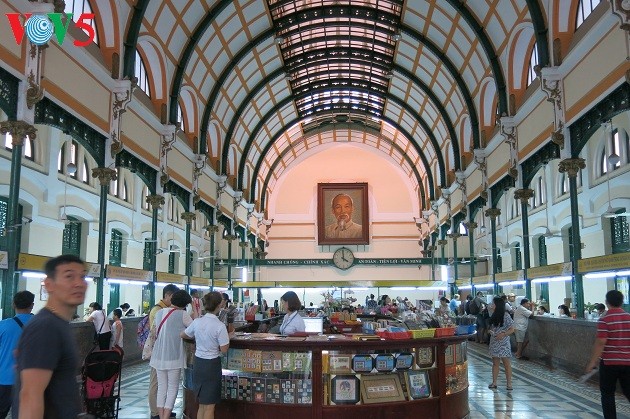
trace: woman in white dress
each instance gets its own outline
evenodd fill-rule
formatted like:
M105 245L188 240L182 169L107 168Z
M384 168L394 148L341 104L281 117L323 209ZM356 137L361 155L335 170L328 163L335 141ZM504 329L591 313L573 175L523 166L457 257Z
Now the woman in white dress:
M105 314L104 310L102 310L102 306L97 302L92 302L89 306L91 311L86 321L94 323L95 333L95 339L98 343L100 350L106 350L110 349L111 331L110 323Z
M158 311L155 318L156 338L150 362L150 366L156 369L158 383L157 396L157 405L160 419L169 419L180 385L181 370L185 367L185 354L181 334L193 321L189 314L185 311L186 306L191 303L191 296L184 290L179 290L172 295L171 306Z

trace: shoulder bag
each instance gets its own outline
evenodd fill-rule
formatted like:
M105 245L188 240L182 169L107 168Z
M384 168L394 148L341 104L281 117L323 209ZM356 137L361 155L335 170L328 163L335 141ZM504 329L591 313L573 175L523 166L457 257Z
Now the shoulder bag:
M157 332L154 332L155 328L152 328L147 339L143 348L142 355L142 360L147 360L151 358L153 348L158 336L161 329L167 318L177 309L173 308L170 312L166 314L160 323L157 329Z

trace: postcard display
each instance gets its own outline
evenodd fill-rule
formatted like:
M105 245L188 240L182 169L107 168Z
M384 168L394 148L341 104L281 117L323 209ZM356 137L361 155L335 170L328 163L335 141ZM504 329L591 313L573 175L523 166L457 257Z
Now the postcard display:
M224 369L222 385L222 400L236 400L261 403L312 405L312 389L311 368L312 352L267 351L248 349L229 348L227 356L224 360Z
M370 417L378 412L399 412L403 416L421 414L425 417L446 418L466 417L469 413L468 402L467 336L377 341L362 341L336 334L334 338L321 337L277 338L250 336L232 338L227 355L223 357L222 400L216 407L217 417L248 417L278 419L278 415L289 414L300 419L325 418ZM184 378L184 418L196 418L196 402L192 388L192 375L189 366ZM195 345L188 343L187 352Z

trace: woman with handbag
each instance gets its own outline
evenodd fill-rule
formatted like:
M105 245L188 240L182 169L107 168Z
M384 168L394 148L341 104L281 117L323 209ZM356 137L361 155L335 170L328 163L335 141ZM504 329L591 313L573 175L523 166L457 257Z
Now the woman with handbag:
M98 344L100 350L106 350L110 349L111 336L112 336L110 323L105 314L104 310L102 310L102 306L97 302L92 302L89 306L91 311L86 321L89 322L93 322L95 329L95 337L94 342Z
M185 367L185 354L182 340L180 335L193 321L189 314L185 311L186 306L191 303L191 296L184 290L179 290L172 295L170 307L158 311L155 318L156 329L155 334L155 343L152 351L150 365L156 370L158 383L157 394L157 405L160 419L168 419L173 409L180 385L181 370Z

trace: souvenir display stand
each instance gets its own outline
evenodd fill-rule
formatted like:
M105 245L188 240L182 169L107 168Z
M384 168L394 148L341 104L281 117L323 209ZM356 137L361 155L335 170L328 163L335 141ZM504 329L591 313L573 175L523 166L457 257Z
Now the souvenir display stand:
M386 417L463 418L469 415L468 396L467 342L468 335L428 338L384 340L363 340L342 335L331 335L300 337L285 337L263 334L245 334L231 339L229 352L223 361L223 401L216 406L216 417L250 417L258 419L275 419L289 417L303 419L382 418ZM187 366L184 381L184 418L195 419L198 406L192 389L192 362L194 354L194 342L186 342Z

